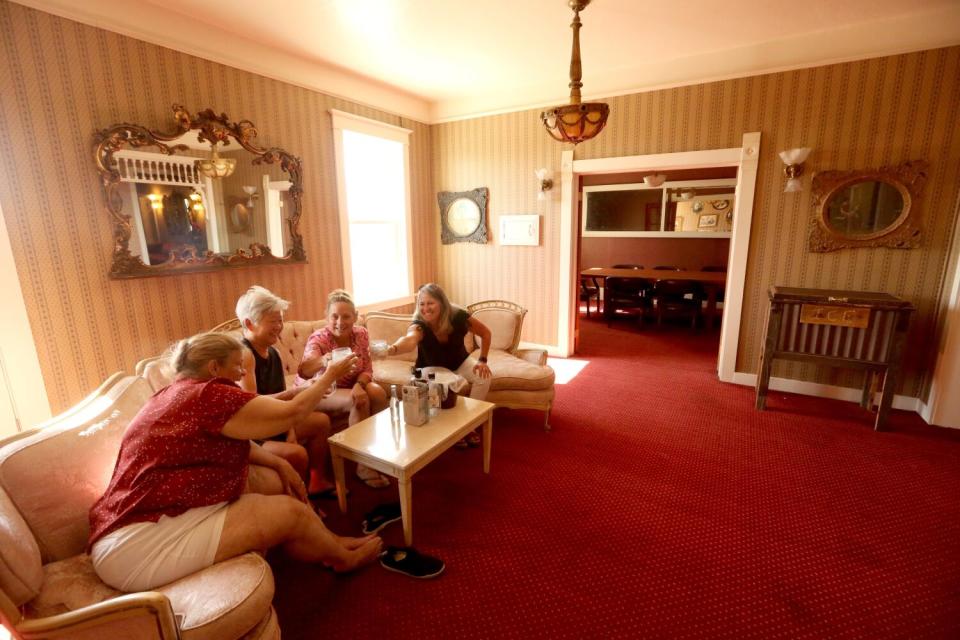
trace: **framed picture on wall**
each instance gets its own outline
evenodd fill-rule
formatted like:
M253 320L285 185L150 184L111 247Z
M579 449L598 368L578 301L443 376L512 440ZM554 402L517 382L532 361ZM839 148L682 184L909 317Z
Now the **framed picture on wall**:
M699 216L698 225L698 229L709 228L713 228L717 226L718 216L717 214L704 214Z

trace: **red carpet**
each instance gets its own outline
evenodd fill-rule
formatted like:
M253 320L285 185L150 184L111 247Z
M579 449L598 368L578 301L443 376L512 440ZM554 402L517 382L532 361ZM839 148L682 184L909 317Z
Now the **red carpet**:
M491 475L482 474L480 449L448 451L416 476L414 483L414 533L417 549L444 558L447 572L433 581L417 581L373 566L346 577L272 556L277 580L276 606L286 640L321 638L776 638L959 638L960 627L960 432L930 427L915 414L893 411L887 433L874 433L871 416L855 404L771 392L766 413L753 410L753 389L716 381L717 333L694 335L680 328L638 331L626 323L613 329L589 320L583 323L580 355L591 362L571 383L558 387L550 434L542 431L541 413L500 410L496 413ZM336 532L358 534L362 514L379 501L396 500L396 490L373 491L354 483L347 515L340 516L333 501L324 504ZM402 544L399 522L383 530L387 543Z

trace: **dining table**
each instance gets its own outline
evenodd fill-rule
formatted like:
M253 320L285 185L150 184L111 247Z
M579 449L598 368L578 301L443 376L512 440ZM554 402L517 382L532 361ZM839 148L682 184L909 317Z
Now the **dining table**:
M630 268L592 267L581 270L580 275L590 277L599 278L604 282L609 277L641 279L652 283L662 279L693 281L699 284L703 289L707 297L704 314L708 322L708 326L713 326L713 321L717 314L717 300L719 292L725 288L726 280L726 272L714 271L667 270L647 268L641 269ZM608 305L604 299L604 313ZM606 295L606 287L604 286L604 298Z

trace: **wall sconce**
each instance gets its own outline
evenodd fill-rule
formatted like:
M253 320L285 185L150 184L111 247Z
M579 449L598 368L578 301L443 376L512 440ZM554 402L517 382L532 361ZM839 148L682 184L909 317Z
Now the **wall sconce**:
M643 177L643 181L646 186L655 188L660 186L664 183L666 179L666 175L662 174L651 174Z
M246 205L247 207L252 209L254 205L254 201L258 199L259 197L256 186L244 185L242 188L244 192L248 195L248 199Z
M802 190L802 184L800 178L803 174L804 168L804 164L812 148L796 148L782 151L778 154L785 165L784 174L788 179L783 192L797 192Z
M552 189L554 183L552 171L545 168L540 168L534 172L538 182L538 200L546 200L546 192Z
M202 175L214 179L228 177L233 173L236 165L236 159L230 158L220 158L218 151L219 142L214 142L210 144L212 148L210 159L197 160L197 170Z
M151 193L146 196L149 202L152 209L155 213L159 213L163 208L163 195L155 193Z

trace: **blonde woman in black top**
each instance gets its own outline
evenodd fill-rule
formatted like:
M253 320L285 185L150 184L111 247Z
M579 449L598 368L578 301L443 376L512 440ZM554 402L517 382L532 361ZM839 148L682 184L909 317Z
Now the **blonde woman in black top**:
M431 283L420 287L417 296L417 308L406 334L388 347L388 356L418 348L417 368L442 367L455 373L470 384L470 397L483 400L489 390L491 374L487 361L491 337L490 329L462 308L452 305L439 285ZM464 344L464 337L471 331L481 342L480 356L476 360L468 354ZM466 442L474 446L479 445L479 436L475 433L467 437Z

